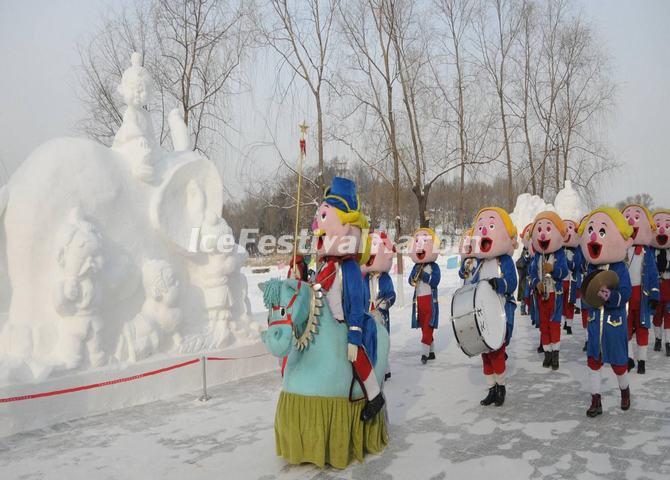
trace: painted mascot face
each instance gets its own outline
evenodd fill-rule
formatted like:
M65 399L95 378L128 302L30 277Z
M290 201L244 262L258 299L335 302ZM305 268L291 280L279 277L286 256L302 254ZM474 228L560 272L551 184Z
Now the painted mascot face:
M322 256L334 256L339 257L357 254L361 239L361 229L350 224L343 224L338 215L336 208L324 202L318 208L312 224L313 233L317 240L316 249L318 254Z
M432 232L426 229L419 229L414 234L409 253L411 258L414 263L429 263L434 262L437 260L439 253L439 242L437 245Z
M515 247L513 240L508 232L502 217L498 211L485 209L480 212L475 219L474 230L474 234L477 239L477 247L474 251L474 256L481 259L498 257L505 254L509 254Z
M630 205L622 211L624 217L633 228L633 245L643 245L647 246L651 244L652 238L654 234L653 227L645 210L640 205Z
M564 247L576 248L580 243L580 238L578 232L578 227L577 223L571 220L563 220L566 227L566 234L564 242Z
M544 254L550 254L559 250L564 244L564 238L561 232L560 227L557 223L560 219L554 220L543 217L541 212L538 216L534 224L531 236L531 243L534 251Z
M370 237L371 241L370 246L370 256L367 262L363 265L361 265L361 270L363 273L372 272L389 272L392 266L393 260L396 250L391 240L385 232L375 232L370 232Z
M530 235L532 227L532 224L528 224L524 229L521 235L521 241L523 246L528 250L530 250L531 246L531 242Z
M614 221L608 214L601 212L597 212L590 216L586 221L581 237L581 246L587 261L592 264L599 265L607 264L624 261L627 254L627 250L633 242L632 237L626 240Z
M653 215L654 222L656 226L656 232L652 239L651 245L656 248L662 249L666 249L670 248L670 212L658 212Z

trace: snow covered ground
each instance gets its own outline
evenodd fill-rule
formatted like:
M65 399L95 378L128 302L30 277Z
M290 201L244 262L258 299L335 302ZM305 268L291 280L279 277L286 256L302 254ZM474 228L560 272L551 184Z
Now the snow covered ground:
M456 346L448 319L449 295L458 284L453 269L443 276L441 328L437 331L437 360L425 366L420 364L419 332L409 329L409 288L396 281L402 302L392 310L392 378L385 387L390 421L390 445L381 455L368 457L364 463L351 465L346 471L327 469L322 471L311 466L288 466L274 454L273 416L280 387L279 373L265 374L211 389L212 400L198 403L196 393L62 424L49 428L0 439L0 479L264 479L504 479L547 478L670 479L670 359L650 350L646 376L631 375L632 409L626 413L619 409L619 392L611 371L606 370L604 386L604 416L591 420L584 415L590 399L587 389L587 370L581 349L585 335L579 324L573 336L562 338L561 369L556 373L541 367L541 357L535 351L539 336L526 317L517 317L508 366L508 396L504 407L480 407L479 400L486 394L479 359L468 359ZM265 278L251 275L249 283Z

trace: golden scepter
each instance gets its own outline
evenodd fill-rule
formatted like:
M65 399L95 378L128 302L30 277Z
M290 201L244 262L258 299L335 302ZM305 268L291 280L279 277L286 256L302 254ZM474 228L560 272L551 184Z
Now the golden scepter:
M301 190L303 160L306 154L306 142L305 135L309 127L306 124L304 120L299 126L301 132L300 145L300 153L298 161L298 183L297 190L296 213L294 234L293 257L292 263L293 267L293 277L296 279L300 279L300 273L296 264L298 240L298 235L300 216Z

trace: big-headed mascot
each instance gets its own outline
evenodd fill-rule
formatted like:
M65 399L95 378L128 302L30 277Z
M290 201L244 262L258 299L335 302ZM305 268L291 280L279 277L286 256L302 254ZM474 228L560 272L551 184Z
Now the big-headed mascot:
M670 357L670 242L670 210L656 210L653 215L653 219L656 227L656 231L651 242L656 251L656 261L659 274L660 288L660 301L655 313L653 322L655 334L655 340L654 351L661 351L662 346L663 330L665 330L665 346L666 356Z
M633 229L633 245L628 249L627 262L632 287L632 292L628 307L629 356L628 365L629 370L635 367L635 361L637 358L637 374L644 374L646 370L647 349L651 324L651 318L656 309L660 299L659 278L655 255L651 244L655 230L655 224L651 214L645 206L632 204L622 210L624 217Z
M317 252L321 260L315 282L325 291L328 304L335 319L348 325L348 358L352 362L355 374L363 389L367 402L361 414L362 421L369 421L380 411L385 402L378 382L372 370L372 365L368 354L374 349L374 326L369 324L372 319L366 314L365 299L365 287L359 263L362 230L367 230L369 226L367 218L360 210L359 200L354 181L341 177L334 177L331 186L326 190L324 200L317 210L313 225L313 232L317 240Z
M608 286L604 281L600 286L597 282L594 288L597 298L602 305L597 308L586 303L587 299L583 287L582 308L588 307L589 316L588 320L587 363L590 370L590 378L592 399L591 404L586 413L588 417L594 417L602 414L601 392L601 368L604 363L608 363L616 375L621 393L621 410L630 409L630 389L627 374L628 344L628 332L626 307L631 295L631 286L630 277L625 262L628 248L632 245L633 228L616 208L601 207L591 212L583 221L579 229L582 250L588 265L587 275L584 280L584 288L593 272L610 271L616 273L617 282Z
M396 249L392 241L384 231L372 231L369 236L370 240L370 253L368 261L361 266L366 286L365 293L365 303L369 312L374 315L379 315L381 322L390 334L390 308L395 303L396 295L392 279L388 272L391 270ZM390 368L385 375L386 380L391 377Z
M500 207L487 207L480 210L475 217L472 234L476 241L472 254L476 262L470 266L471 271L466 273L463 267L459 270L459 276L467 283L476 283L480 281L488 281L496 293L501 296L505 306L506 326L505 341L500 349L482 354L483 371L489 390L487 395L479 404L486 406L491 405L502 406L505 400L506 392L505 380L506 360L505 349L511 339L514 323L516 304L514 297L518 283L516 267L510 254L516 243L517 231L508 213Z
M545 211L539 213L535 218L531 234L532 247L535 252L530 269L531 284L536 294L540 324L541 342L544 352L543 367L555 369L559 369L559 355L562 312L563 280L568 273L567 261L563 247L566 230L565 224L555 212Z
M420 328L422 332L421 342L423 346L421 360L423 364L435 359L434 344L434 331L438 326L439 316L438 293L437 289L441 278L441 273L436 261L439 254L439 240L434 230L424 227L415 231L410 249L410 257L415 264L408 278L409 284L415 288L413 297L412 316L412 328Z

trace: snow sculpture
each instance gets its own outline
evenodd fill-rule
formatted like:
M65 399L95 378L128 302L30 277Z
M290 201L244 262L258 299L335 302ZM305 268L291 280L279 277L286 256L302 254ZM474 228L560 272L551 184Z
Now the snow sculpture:
M179 295L179 283L170 264L163 260L146 260L143 265L142 274L145 300L141 310L132 321L125 323L116 349L115 358L120 361L135 361L150 356L159 351L170 351L181 345L182 337L179 331L182 314L181 309L178 305Z
M554 203L557 212L561 218L579 222L586 213L587 213L585 204L578 192L574 188L570 180L566 180L563 189L559 191L555 198Z
M0 284L4 287L0 296L0 383L38 381L62 373L102 367L118 362L131 362L170 352L190 352L258 341L258 328L251 318L245 276L240 272L247 253L235 243L229 225L219 216L223 206L223 183L217 168L206 156L190 150L188 131L182 120L172 115L170 121L175 152L163 151L154 135L150 115L146 109L152 82L138 55L134 54L119 89L128 107L111 149L87 139L59 138L41 145L23 162L0 193Z
M59 351L66 356L63 360L66 368L73 368L80 364L84 357L83 347L85 346L88 363L96 367L103 365L106 359L106 355L101 346L101 331L103 327L103 320L100 315L100 281L99 276L103 266L102 245L101 235L93 225L83 219L79 210L74 208L70 214L68 221L61 229L57 243L57 262L59 270L56 280L56 289L54 297L54 306L60 317L61 345Z
M122 153L131 160L133 167L133 173L140 179L147 182L152 181L154 174L153 153L157 148L157 144L150 115L146 108L150 100L153 87L151 78L147 70L142 65L142 56L136 52L131 55L131 66L124 71L118 91L122 96L127 107L123 117L122 124L115 136L112 148Z

